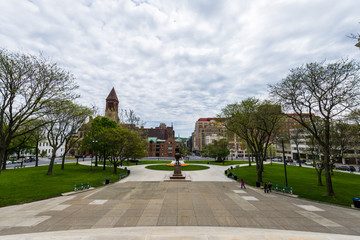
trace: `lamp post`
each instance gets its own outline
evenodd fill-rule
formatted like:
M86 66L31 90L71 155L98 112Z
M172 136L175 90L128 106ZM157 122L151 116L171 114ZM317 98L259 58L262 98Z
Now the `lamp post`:
M286 187L288 187L287 175L286 166L285 157L284 142L284 137L280 137L281 140L282 144L283 159L284 165L285 177ZM279 137L275 137L278 139Z
M91 173L93 169L92 168L93 159L93 155L92 153L91 162ZM98 141L96 140L91 141L95 144L97 144ZM97 154L96 156L96 161L97 159ZM97 166L97 161L96 164ZM93 152L94 152L94 151L93 150Z

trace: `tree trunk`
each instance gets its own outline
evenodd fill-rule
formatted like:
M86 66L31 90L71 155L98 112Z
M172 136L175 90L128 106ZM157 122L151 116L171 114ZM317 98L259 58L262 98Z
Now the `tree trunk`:
M257 178L259 182L262 182L262 172L261 168L258 168L257 171Z
M48 170L47 175L53 175L53 169L54 163L56 156L56 152L57 148L56 151L54 148L52 154L52 155L49 166Z
M104 152L103 159L103 169L105 172L106 168L106 159L105 154Z
M256 154L255 158L257 170L257 177L259 182L262 182L262 179L263 167L261 163L262 161L263 160L259 158L258 154Z
M98 165L98 155L96 153L95 158L95 167L99 166Z
M335 196L335 195L332 184L330 169L330 126L330 122L327 118L327 122L325 124L325 144L323 145L325 166L325 175L327 191L327 196Z
M37 137L36 141L35 154L35 167L38 167L39 155L39 147L38 149L39 145L39 140Z
M335 196L335 195L332 184L331 174L329 162L329 158L328 151L326 155L325 153L325 176L327 191L327 196Z
M117 174L117 162L114 161L114 165L113 163L114 167L114 174Z
M302 166L300 155L299 148L297 144L297 154L299 163L299 167L303 167Z
M62 156L62 163L61 170L64 170L65 158L65 154L66 156L65 152Z
M324 169L316 169L318 178L318 186L323 186L322 179L321 174L322 176L322 170Z
M1 175L1 170L6 170L6 148L1 147L0 150L0 173ZM5 163L5 167L4 168L3 163Z

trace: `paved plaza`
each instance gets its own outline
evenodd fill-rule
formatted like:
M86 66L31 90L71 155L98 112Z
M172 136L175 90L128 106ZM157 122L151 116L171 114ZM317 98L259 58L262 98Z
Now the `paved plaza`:
M90 235L95 239L112 238L122 235L126 239L154 239L158 238L175 239L231 239L235 237L239 239L290 239L285 236L297 236L301 239L360 239L360 211L296 198L273 193L267 195L260 189L249 187L245 190L240 188L240 184L226 178L223 174L224 166L212 166L209 170L190 172L193 182L163 182L167 172L148 170L141 166L131 166L131 176L119 182L90 191L27 204L0 208L0 239L32 239L67 236L71 239L89 239L83 237ZM216 181L209 181L212 177ZM333 234L343 234L347 236Z

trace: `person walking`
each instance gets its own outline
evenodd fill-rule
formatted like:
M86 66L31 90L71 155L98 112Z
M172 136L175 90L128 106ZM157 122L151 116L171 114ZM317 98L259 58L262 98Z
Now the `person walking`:
M242 188L246 189L244 182L243 178L242 180L241 178L241 190Z
M264 184L264 193L268 193L267 192L268 185L266 181Z
M272 184L269 180L268 185L267 193L268 191L268 193L271 192L272 186Z

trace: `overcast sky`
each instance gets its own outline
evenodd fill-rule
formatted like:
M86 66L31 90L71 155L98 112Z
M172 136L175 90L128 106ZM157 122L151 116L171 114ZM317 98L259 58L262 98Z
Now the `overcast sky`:
M268 85L278 82L287 75L290 69L308 62L339 59L345 57L360 60L360 51L354 46L355 40L347 38L350 33L360 33L360 0L235 0L230 1L220 0L167 0L161 1L119 0L0 0L0 48L32 54L43 54L64 68L73 73L79 86L80 103L88 106L97 105L100 114L104 114L105 99L114 86L122 109L133 109L142 120L147 122L146 127L158 126L161 121L169 125L174 124L176 136L188 137L194 129L195 121L200 117L215 117L227 104L237 102L249 97L268 98Z

